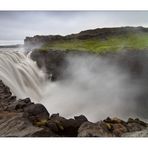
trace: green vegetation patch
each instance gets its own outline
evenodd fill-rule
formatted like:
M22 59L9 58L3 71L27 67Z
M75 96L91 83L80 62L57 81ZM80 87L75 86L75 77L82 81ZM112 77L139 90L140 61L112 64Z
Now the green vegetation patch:
M55 41L48 43L43 46L42 46L41 50L45 50L45 51L51 48L51 49L60 50L75 50L88 51L100 53L104 52L113 51L118 51L124 49L144 49L148 48L148 33L134 33L132 34L127 34L123 35L111 36L108 37L103 39L97 38L86 39L84 40L78 39L60 40Z

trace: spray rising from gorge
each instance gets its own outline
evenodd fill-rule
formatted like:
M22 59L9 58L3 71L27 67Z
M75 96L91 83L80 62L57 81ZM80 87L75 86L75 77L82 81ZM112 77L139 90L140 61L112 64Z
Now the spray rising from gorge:
M82 56L76 55L68 55L64 58L66 58L67 67L63 71L63 79L52 82L46 77L45 71L39 69L36 63L29 57L31 56L26 55L21 51L0 51L0 68L1 66L0 76L6 85L10 87L11 91L16 95L18 99L23 98L29 97L35 102L39 102L45 105L50 113L59 113L66 117L72 117L76 115L84 114L92 121L97 121L98 119L102 119L108 116L116 116L124 118L128 118L129 116L136 117L137 103L135 99L141 90L140 86L135 83L131 83L130 75L120 68L118 64L113 63L110 59L100 57L93 55L86 54Z

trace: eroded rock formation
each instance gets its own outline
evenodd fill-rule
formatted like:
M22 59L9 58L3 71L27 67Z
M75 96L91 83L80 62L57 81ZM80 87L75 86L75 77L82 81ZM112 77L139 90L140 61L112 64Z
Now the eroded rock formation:
M62 117L58 114L54 114L50 115L46 109L42 104L36 104L32 102L29 98L23 99L17 99L12 94L9 88L0 80L0 137L78 137L76 136L83 137L111 137L130 136L134 136L134 131L139 136L147 136L147 128L148 124L138 119L133 119L129 118L127 122L117 118L108 118L102 121L98 121L97 123L93 123L89 121L84 115L76 116L72 119L67 119Z

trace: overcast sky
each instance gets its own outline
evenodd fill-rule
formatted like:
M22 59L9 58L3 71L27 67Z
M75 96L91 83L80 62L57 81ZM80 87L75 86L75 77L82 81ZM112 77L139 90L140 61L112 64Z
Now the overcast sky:
M83 30L90 29L106 27L130 26L142 26L147 27L148 25L148 11L0 11L0 40L22 40L27 36L42 35L57 34L64 35L79 32Z

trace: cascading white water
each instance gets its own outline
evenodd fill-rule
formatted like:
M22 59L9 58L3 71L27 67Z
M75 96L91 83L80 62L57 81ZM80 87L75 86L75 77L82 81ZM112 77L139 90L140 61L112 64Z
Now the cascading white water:
M45 78L45 76L43 72L37 67L36 62L35 62L29 58L30 57L26 55L22 52L18 51L0 51L0 79L8 86L9 86L13 94L17 96L17 98L21 98L22 99L28 97L30 97L33 101L38 102L41 100L43 92L42 94L42 92L44 88Z

